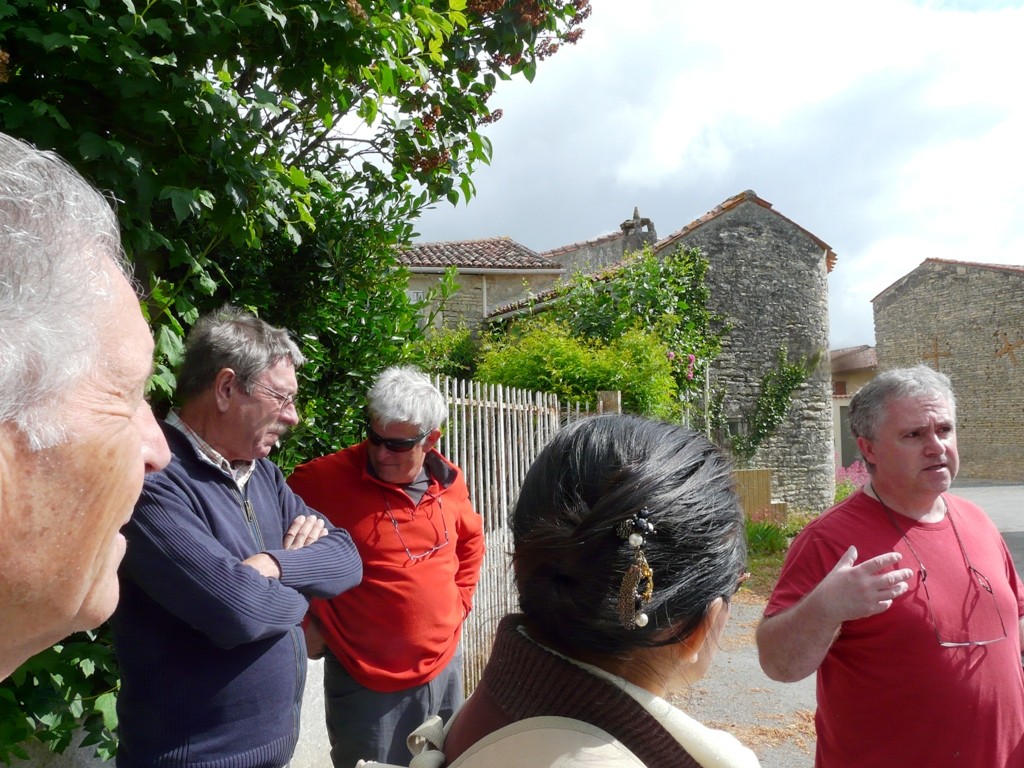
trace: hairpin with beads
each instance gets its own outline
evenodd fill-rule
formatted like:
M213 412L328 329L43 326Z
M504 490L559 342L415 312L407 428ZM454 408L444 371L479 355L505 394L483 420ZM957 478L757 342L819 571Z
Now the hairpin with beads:
M653 596L653 574L643 551L647 536L654 535L656 531L655 527L648 519L650 512L646 507L627 520L620 522L615 529L617 535L633 549L633 561L625 573L619 592L618 609L621 623L625 628L644 627L649 623L649 616L643 609Z

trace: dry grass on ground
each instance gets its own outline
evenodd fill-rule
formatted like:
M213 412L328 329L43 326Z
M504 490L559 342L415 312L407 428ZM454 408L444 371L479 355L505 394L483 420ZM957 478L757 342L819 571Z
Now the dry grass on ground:
M709 722L705 725L730 732L741 742L756 751L763 747L777 747L783 744L793 744L807 754L811 754L811 747L815 743L814 712L805 710L799 710L790 714L763 714L764 722L757 724L739 724L732 722Z

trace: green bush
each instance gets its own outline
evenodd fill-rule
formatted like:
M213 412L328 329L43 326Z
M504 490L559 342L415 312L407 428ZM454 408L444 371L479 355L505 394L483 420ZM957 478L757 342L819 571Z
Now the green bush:
M462 379L473 379L476 372L478 345L472 334L463 324L456 328L441 327L428 330L422 340L414 345L415 363L428 373Z
M549 318L541 318L518 324L514 331L500 337L492 337L484 342L476 378L482 382L554 393L561 399L593 405L599 390L617 390L621 392L623 411L660 418L672 418L679 414L675 383L661 341L645 331L634 329L608 343L573 336L567 327Z
M770 555L785 552L789 545L789 537L786 530L776 524L765 521L757 521L747 520L746 528L749 555Z
M559 298L544 311L566 326L574 336L609 343L636 328L640 328L660 339L679 393L695 395L701 390L704 370L720 352L722 337L729 328L725 318L709 311L710 290L706 281L707 259L696 249L677 246L673 251L655 255L649 245L642 250L629 255L614 272L595 277L577 274L559 290Z

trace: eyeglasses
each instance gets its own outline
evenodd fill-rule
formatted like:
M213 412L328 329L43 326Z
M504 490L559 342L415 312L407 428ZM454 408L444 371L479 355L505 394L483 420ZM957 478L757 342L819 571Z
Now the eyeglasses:
M947 506L946 511L963 557L972 583L979 589L978 595L987 602L990 600L1001 627L1001 636L984 640L966 640L958 641L948 640L943 637L936 620L927 580L928 576L927 568L896 521L889 507L879 497L879 500L893 525L896 527L911 553L919 563L918 575L925 594L929 615L938 644L942 647L958 647L981 646L999 642L1008 638L1006 626L991 584L986 576L973 566L958 530L953 516ZM988 594L988 599L983 597Z
M386 495L382 490L382 495L384 499L386 511L402 546L411 562L415 562L428 556L446 547L449 543L449 534L443 511L443 507L441 498L430 494L430 498L437 503L443 527L443 542L439 538L437 544L423 552L417 554L413 554L406 544L400 530L399 524L392 512Z
M287 409L288 407L296 405L296 394L289 395L285 395L257 381L252 381L252 386L260 389L268 394L278 402L282 410Z
M432 430L427 430L415 437L409 438L386 438L378 434L368 425L366 425L367 436L372 445L377 446L383 445L388 450L392 452L399 453L409 452L429 435Z

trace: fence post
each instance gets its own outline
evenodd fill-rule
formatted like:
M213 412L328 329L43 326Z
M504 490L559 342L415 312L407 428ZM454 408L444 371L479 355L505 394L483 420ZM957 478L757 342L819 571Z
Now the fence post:
M619 414L622 412L621 403L621 391L597 391L597 397L598 401L597 406L597 411L599 414L612 413Z

